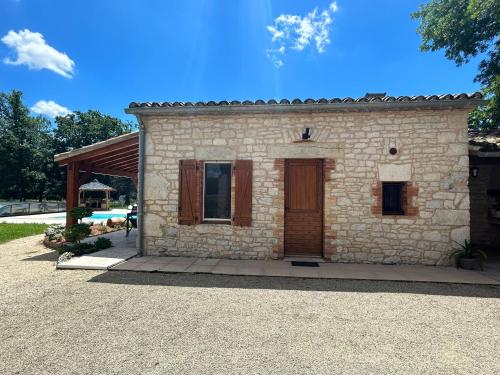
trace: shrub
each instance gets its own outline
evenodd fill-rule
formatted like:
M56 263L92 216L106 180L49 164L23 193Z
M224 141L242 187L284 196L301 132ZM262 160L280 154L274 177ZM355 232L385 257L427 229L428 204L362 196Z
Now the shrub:
M60 246L57 248L57 252L61 255L65 253L73 251L72 250L72 246L67 244L63 244L65 245Z
M55 224L57 225L50 225L44 232L47 239L51 241L58 241L62 239L64 234L65 228L63 225L59 225Z
M85 238L91 233L90 227L88 224L84 224L80 223L82 224L77 224L73 225L65 230L64 235L67 240L71 242L78 243Z
M100 237L94 242L94 246L96 250L96 251L106 249L112 247L112 242L110 239L102 237Z
M94 245L95 244L87 243L80 243L73 245L73 247L71 248L71 252L78 256L85 254L91 253L95 251L96 251Z
M72 253L76 256L80 256L82 255L91 253L112 247L112 241L106 238L100 237L95 242L91 243L81 243L67 244L60 246L57 250L59 254Z
M85 243L75 243L77 244L69 245L64 245L58 248L58 251L61 255L67 252L73 253L76 256L80 256L84 254L92 253L92 252L96 251L94 245L95 244Z
M79 222L84 218L93 216L92 215L93 211L91 208L87 207L76 207L71 210L71 216Z

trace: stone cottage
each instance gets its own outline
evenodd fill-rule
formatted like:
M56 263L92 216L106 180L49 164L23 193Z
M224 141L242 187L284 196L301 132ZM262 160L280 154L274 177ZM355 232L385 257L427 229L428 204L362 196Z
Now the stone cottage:
M448 263L448 256L456 241L461 242L470 236L469 195L469 164L467 134L467 115L474 107L484 103L480 93L454 95L399 97L371 94L360 98L288 100L181 103L177 102L131 103L125 111L137 116L140 125L139 186L143 201L140 246L144 254L245 259L280 259L286 257L321 257L329 261L420 264L434 265Z

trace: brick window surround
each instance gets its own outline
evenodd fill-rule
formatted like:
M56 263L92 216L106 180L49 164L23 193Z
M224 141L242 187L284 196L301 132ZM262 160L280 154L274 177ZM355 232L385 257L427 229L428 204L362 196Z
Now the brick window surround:
M416 208L414 204L414 199L418 194L418 187L413 184L414 183L408 181L404 183L402 194L403 205L404 215L396 215L399 216L411 216L409 217L418 216L419 211L417 206ZM372 214L378 216L394 216L389 214L383 214L383 182L380 181L373 187L372 191L375 201L374 205L372 207Z

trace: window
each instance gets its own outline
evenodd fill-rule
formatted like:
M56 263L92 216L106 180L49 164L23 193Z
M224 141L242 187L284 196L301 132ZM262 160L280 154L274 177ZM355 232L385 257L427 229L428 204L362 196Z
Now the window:
M403 195L405 182L383 182L382 189L382 211L383 215L404 215L404 204L403 206L404 199Z
M203 216L204 220L231 220L231 163L225 162L205 162L204 167L203 194Z
M245 227L252 225L252 177L253 165L252 160L235 160L231 162L219 162L195 160L179 160L179 186L178 209L178 223L182 225L196 225L201 223L228 224Z

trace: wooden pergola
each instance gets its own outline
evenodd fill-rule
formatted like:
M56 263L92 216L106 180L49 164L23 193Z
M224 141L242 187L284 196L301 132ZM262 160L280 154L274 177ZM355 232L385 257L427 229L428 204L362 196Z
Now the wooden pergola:
M54 160L61 166L67 166L66 221L66 225L72 225L74 221L69 214L71 209L78 206L79 191L79 187L90 179L92 174L101 174L114 176L127 177L131 179L137 189L138 173L139 143L138 131L120 136L67 152L55 155Z

